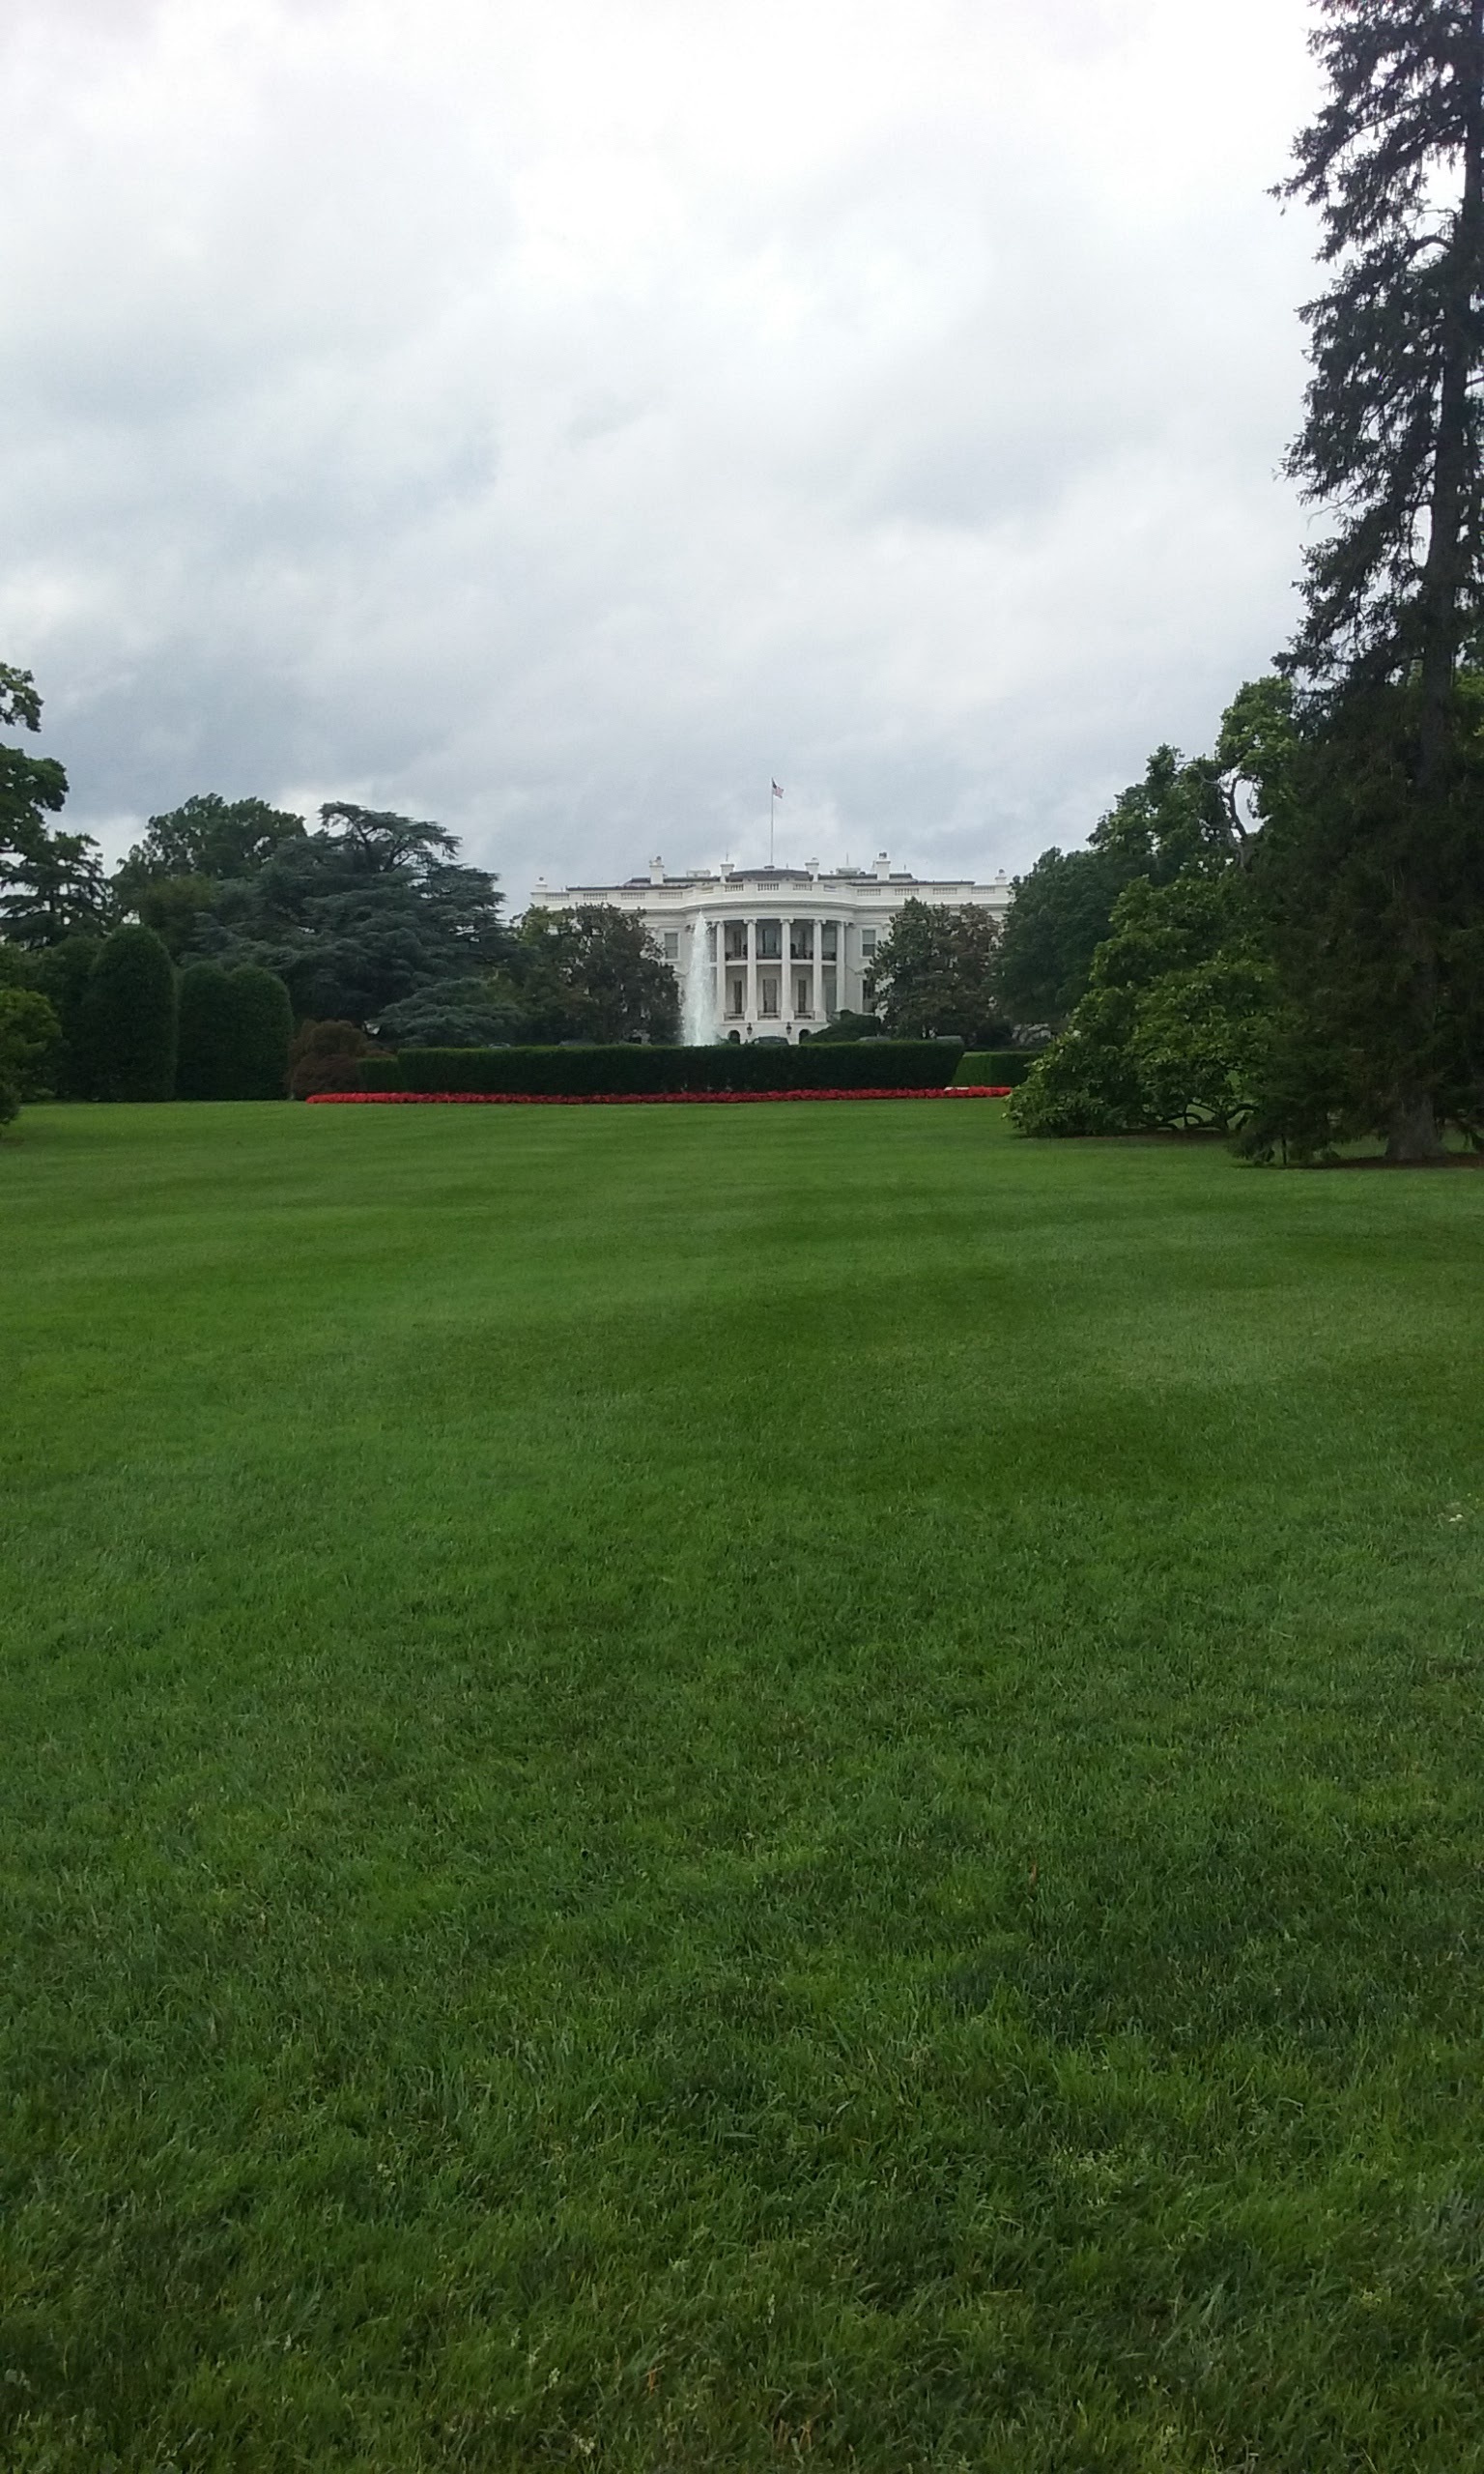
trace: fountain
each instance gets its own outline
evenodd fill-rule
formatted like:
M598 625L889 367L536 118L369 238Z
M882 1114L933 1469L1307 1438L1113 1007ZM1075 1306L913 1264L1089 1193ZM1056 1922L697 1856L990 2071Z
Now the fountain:
M683 998L682 1038L686 1045L710 1046L714 1039L714 1011L707 948L708 922L702 912L694 921Z

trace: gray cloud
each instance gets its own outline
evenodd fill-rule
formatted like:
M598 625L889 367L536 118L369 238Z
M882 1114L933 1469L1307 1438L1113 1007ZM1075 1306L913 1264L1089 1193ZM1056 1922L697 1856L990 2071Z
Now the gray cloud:
M442 817L522 896L532 876L626 874L655 848L675 860L757 849L776 774L791 849L986 870L1080 837L1156 740L1208 741L1223 701L1288 632L1300 517L1275 472L1303 383L1294 304L1312 284L1307 231L1265 199L1310 92L1294 0L758 0L607 8L598 0L239 0L119 8L54 0L14 18L3 61L19 132L0 178L8 229L0 431L11 483L0 652L36 668L81 821L119 849L144 815L207 787L300 802L347 794Z

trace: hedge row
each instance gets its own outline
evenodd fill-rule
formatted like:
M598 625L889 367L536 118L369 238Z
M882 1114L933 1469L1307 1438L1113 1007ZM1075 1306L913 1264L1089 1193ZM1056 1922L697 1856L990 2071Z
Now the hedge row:
M862 1088L945 1088L954 1079L961 1051L956 1042L872 1042L851 1045L676 1047L623 1045L583 1048L408 1049L395 1057L367 1058L347 1075L345 1087L363 1091L474 1092L559 1095Z
M957 1084L966 1086L1015 1088L1025 1079L1035 1059L1035 1050L968 1050L962 1055L954 1079Z

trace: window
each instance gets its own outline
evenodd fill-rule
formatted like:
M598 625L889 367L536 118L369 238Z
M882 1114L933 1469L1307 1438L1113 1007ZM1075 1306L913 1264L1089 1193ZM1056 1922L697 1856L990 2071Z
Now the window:
M747 922L726 922L724 931L725 960L745 960L748 952L748 939Z
M769 920L764 919L756 921L756 954L759 959L776 961L782 959L782 922L776 919Z
M821 959L826 963L836 962L838 958L838 945L839 928L837 922L829 921L821 924Z
M733 1017L741 1017L745 1009L745 976L741 973L728 972L727 976L727 1015Z
M870 961L875 957L878 931L873 927L861 929L861 949L863 961Z
M790 959L795 960L812 960L813 951L813 922L810 920L794 920L790 927Z
M679 935L677 931L669 931L663 933L663 941L664 955L667 962L673 962L678 959L679 949Z
M807 973L795 973L795 997L794 1012L797 1017L808 1017L812 1014L813 994L812 975Z
M781 993L780 977L777 972L767 972L759 975L759 1014L770 1019L778 1019L781 1007Z

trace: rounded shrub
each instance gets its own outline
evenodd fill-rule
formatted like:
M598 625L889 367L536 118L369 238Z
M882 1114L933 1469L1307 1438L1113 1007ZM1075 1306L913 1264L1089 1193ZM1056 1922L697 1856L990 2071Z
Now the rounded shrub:
M182 1100L214 1101L232 1096L237 1028L234 997L228 973L217 964L200 961L184 969L179 986L177 1094Z
M292 1008L286 984L271 971L246 964L228 973L235 1027L235 1086L222 1096L254 1100L282 1099L288 1088L289 1052L293 1032Z
M294 1036L289 1052L289 1088L292 1098L302 1099L324 1093L358 1089L357 1069L359 1060L375 1053L375 1045L358 1025L343 1019L303 1022Z

